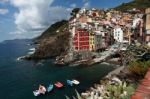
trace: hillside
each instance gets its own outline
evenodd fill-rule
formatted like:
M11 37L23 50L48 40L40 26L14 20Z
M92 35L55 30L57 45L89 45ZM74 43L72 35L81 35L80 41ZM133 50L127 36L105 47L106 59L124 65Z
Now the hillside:
M58 30L60 29L60 32L62 30L61 27L66 24L67 24L68 21L64 20L60 21L59 21L53 24L39 36L35 39L37 40L41 40L50 36L56 36L58 34L57 31Z
M68 22L64 20L62 21L57 22L49 27L46 31L42 33L42 35L38 37L34 40L38 45L34 54L26 58L29 59L36 59L51 58L55 57L64 53L67 51L69 44L69 34L67 26L68 28Z
M150 0L134 0L128 3L124 3L119 6L115 8L116 10L125 11L130 9L137 8L141 10L145 10L145 8L150 7Z
M50 58L58 56L63 54L66 53L69 47L69 38L70 34L69 36L68 25L68 21L64 20L57 22L53 24L44 32L38 37L34 40L38 45L34 54L28 57L28 59L37 59ZM115 8L114 9L122 11L125 11L133 8L137 8L143 10L148 7L150 7L150 0L135 0L133 1L128 3L124 3L121 5ZM75 15L79 10L79 8L75 8L74 11L73 9L71 15Z

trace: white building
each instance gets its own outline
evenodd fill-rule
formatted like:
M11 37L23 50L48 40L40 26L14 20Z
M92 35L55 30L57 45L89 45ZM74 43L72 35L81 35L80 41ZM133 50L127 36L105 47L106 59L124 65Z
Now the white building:
M120 28L115 28L114 31L114 39L118 42L123 42L123 30Z
M140 18L135 18L133 21L132 28L135 29L139 24L141 20Z

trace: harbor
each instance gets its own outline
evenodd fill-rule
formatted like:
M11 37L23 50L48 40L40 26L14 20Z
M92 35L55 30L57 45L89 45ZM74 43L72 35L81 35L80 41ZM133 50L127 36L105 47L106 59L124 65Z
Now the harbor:
M65 87L70 86L72 87L76 85L79 85L81 83L79 81L74 79L75 80L66 80L66 85L62 84L64 83L58 82L57 82L54 84L49 84L48 87L42 86L44 85L39 85L39 89L34 91L33 92L34 96L37 96L44 95L51 92L53 90L55 89L53 88L58 88L61 89ZM55 87L54 86L55 84Z
M122 51L126 51L121 49L123 49L123 45L127 47L129 45L122 43L119 43L111 45L108 49L103 51L104 52L95 53L94 52L95 56L94 58L87 59L83 59L82 61L82 59L77 61L66 63L64 62L64 58L62 57L61 59L60 57L56 58L55 63L56 64L62 65L69 64L69 66L82 66L80 65L84 66L82 65L90 66L94 64L103 63L101 62L106 62L111 59L113 59L113 57L112 56L117 54L120 53L120 55ZM121 58L120 56L119 60Z
M101 78L102 78L114 69L114 65L108 64L96 64L92 66L88 67L84 66L85 67L74 66L76 67L71 67L66 65L64 66L59 66L54 64L54 59L47 60L38 62L22 60L20 61L16 61L17 57L19 57L27 54L32 46L27 46L26 44L31 42L27 41L29 42L20 41L21 44L15 43L15 46L10 46L9 47L10 43L2 44L0 44L1 49L0 54L1 54L0 63L1 63L0 68L0 73L4 76L0 76L1 81L0 82L1 83L0 87L5 89L1 92L1 98L6 99L26 99L27 96L30 99L35 99L36 97L34 96L33 92L34 90L38 90L40 84L45 86L46 87L50 86L48 85L50 84L54 84L58 81L64 84L65 84L66 87L62 89L54 88L52 92L51 92L46 95L44 95L37 97L39 99L44 99L48 98L55 99L59 99L61 96L61 99L66 99L65 95L69 96L73 96L75 93L75 89L79 92L83 92L93 85L93 83L98 83ZM75 79L81 82L78 86L69 87L71 86L66 85L66 80L70 80ZM16 91L17 88L20 91ZM6 96L6 93L10 93L8 94Z
M110 0L109 2L106 0L50 0L0 0L0 43L0 88L2 89L0 92L0 99L150 99L150 0Z

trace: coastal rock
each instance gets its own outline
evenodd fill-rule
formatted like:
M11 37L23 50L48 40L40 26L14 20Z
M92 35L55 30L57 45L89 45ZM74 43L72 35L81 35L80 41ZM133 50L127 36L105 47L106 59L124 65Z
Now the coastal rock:
M39 45L36 48L35 53L31 55L26 57L26 59L41 59L52 58L60 55L66 53L67 49L68 51L69 45L69 34L67 26L68 28L68 22L64 20L59 22L58 22L52 25L51 26L51 27L46 30L43 34L34 40L35 44Z

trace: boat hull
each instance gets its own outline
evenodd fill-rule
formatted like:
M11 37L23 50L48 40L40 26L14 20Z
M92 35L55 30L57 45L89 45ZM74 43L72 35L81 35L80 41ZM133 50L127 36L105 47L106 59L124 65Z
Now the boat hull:
M47 88L47 92L51 92L53 90L54 86L55 85L50 84Z
M67 80L67 84L70 86L73 86L73 82L71 80Z
M39 96L40 94L41 93L37 90L34 90L36 91L33 91L34 96Z
M58 88L62 88L63 86L63 84L59 82L55 83L55 86Z

